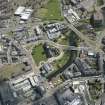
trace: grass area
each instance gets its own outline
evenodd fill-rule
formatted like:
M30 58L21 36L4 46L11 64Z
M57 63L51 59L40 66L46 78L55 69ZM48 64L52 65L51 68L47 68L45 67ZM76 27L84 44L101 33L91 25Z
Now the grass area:
M69 59L70 53L66 52L65 52L63 56L60 60L56 61L55 61L53 66L54 66L56 70L57 68L57 70L61 68L67 63L70 58Z
M53 66L55 70L50 73L45 77L50 80L51 79L54 77L54 78L59 74L63 72L73 61L77 56L77 52L75 51L66 51L61 59L52 63Z
M54 62L52 63L54 64L52 64L55 69L55 70L51 72L51 73L46 76L46 78L50 80L51 79L54 77L54 78L59 74L63 72L73 61L77 56L77 51L64 51L64 54L62 58L61 59ZM70 32L68 38L69 45L74 46L78 46L79 40L78 36L73 32Z
M96 80L92 83L88 83L89 87L89 89L91 96L93 100L97 100L100 96L102 92L102 83L101 85L100 81Z
M53 62L52 65L54 68L54 70L50 73L47 75L46 74L46 78L50 78L52 75L57 73L58 75L58 71L59 73L61 69L65 64L66 66L66 64L70 58L70 53L69 52L65 52L62 58L59 60Z
M100 26L96 25L98 26L94 28L95 33L96 32L100 32L104 30L105 28L105 26L103 25Z
M90 19L83 19L79 20L79 22L84 23L90 23Z
M14 75L18 75L24 72L24 71L21 70L24 68L24 64L17 64L15 65L6 65L1 68L0 69L0 80L9 79Z
M59 38L57 42L60 44L65 45L69 45L69 37L67 36L61 36L63 37Z
M32 51L32 55L37 65L42 61L46 61L47 59L46 54L44 52L43 46L44 45L40 44L39 45L34 47Z
M74 42L74 40L77 38L75 37L75 33L72 33L71 31L67 31L67 32L65 32L64 34L61 35L61 38L58 39L57 41L57 43L62 44L62 45L70 45L71 42ZM72 37L72 35L74 36ZM72 39L73 38L73 39Z
M11 31L7 32L6 34L10 37L14 36L13 32Z
M104 4L103 0L97 0L97 5L100 6Z
M43 20L63 20L63 17L61 15L60 5L59 0L49 0L47 4L44 8L39 9L38 13L38 17L42 19Z

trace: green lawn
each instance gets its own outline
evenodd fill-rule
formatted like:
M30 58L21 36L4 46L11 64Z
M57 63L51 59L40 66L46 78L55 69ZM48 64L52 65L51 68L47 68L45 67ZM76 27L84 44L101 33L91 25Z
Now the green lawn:
M68 40L70 39L66 38L60 38L58 41L59 44L64 45L69 45L69 41Z
M61 15L60 4L58 0L49 0L49 1L46 6L40 9L39 8L38 14L39 18L41 18L43 20L63 20L63 17Z
M41 44L37 46L36 46L33 48L32 55L37 65L42 61L46 61L47 59L46 54L44 52L43 45Z
M54 66L56 70L60 69L61 68L67 63L70 58L70 53L66 52L65 51L63 57L59 60L54 62L53 66Z
M100 6L104 4L103 0L97 0L97 5Z
M77 56L77 52L76 55L72 50L71 52L67 51L64 51L64 53L63 57L59 60L55 62L55 67L56 65L57 69L61 68L66 64L68 60L73 58L73 59ZM70 35L66 35L66 37L62 39L59 43L62 44L64 44L67 45L65 44L73 46L77 46L79 42L78 40L79 40L78 36L73 32L72 32L70 33L68 34Z

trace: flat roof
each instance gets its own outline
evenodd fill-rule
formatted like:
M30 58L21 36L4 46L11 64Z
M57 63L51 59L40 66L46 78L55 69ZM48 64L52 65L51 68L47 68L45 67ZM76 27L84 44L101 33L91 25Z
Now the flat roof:
M30 16L30 14L24 13L21 15L21 19L24 20L28 20Z
M21 15L21 14L25 9L25 7L23 6L19 6L15 12L15 15Z
M21 19L24 20L28 20L31 15L33 11L32 9L25 9L25 10L21 15Z

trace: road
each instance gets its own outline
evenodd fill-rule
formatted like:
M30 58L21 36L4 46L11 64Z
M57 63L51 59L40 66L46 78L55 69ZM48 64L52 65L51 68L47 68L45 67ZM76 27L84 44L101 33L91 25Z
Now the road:
M75 50L79 51L83 49L86 50L90 49L90 47L79 47L67 45L62 45L49 40L38 40L38 41L27 44L26 46L33 45L34 46L39 44L40 43L49 43L47 44L52 45L56 47L57 48L59 48L63 50L68 50L66 49L71 50Z
M76 32L74 33L80 37L78 38L80 38L91 48L95 51L98 52L103 52L101 49L101 45L102 47L101 42L97 47L97 45L99 42L91 40L85 35L73 26L72 24L68 23L67 22L68 27L74 32Z
M98 7L95 7L95 10L98 11L105 7L105 4L102 5Z
M84 41L85 41L86 44L97 52L103 52L101 49L102 44L100 43L101 41L95 41L91 40L85 35L77 29L70 23L68 22L70 21L65 21L65 22L72 31L76 33L74 34L76 34ZM98 7L95 7L95 10L98 11L104 7L105 7L105 4ZM100 40L103 38L101 36ZM105 31L104 30L104 32L105 32Z
M25 46L32 45L34 46L40 44L38 43L43 43L41 44L46 43L47 43L52 46L53 46L58 49L59 49L60 53L59 56L50 58L46 61L46 63L49 62L50 63L56 60L57 60L61 59L64 53L63 51L66 50L76 50L80 51L82 49L88 50L90 48L86 47L78 47L66 45L62 45L49 40L39 40L33 43L28 44ZM32 57L31 53L32 49L31 48L29 52L27 49L25 49L27 52L28 53L30 54L27 54L29 58L30 58L32 62L31 62L33 66L33 67L35 70L34 66L35 66L34 62L35 63ZM39 68L42 66L40 65L37 67Z

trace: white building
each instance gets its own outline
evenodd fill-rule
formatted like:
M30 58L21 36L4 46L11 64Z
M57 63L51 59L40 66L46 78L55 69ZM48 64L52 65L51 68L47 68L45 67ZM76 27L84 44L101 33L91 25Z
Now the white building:
M30 17L33 11L32 9L25 9L23 13L21 15L21 20L28 20Z
M17 15L21 15L25 9L25 7L21 6L19 6L15 12L14 14Z
M65 18L71 23L73 23L77 22L80 18L76 12L72 9L71 8L67 10L64 14Z
M14 14L21 17L20 18L20 19L25 21L29 19L33 11L32 9L26 9L25 7L21 6L19 6L15 12Z
M37 34L40 35L42 34L42 32L39 26L36 26L35 29Z
M69 14L73 14L76 18L78 21L80 19L77 13L71 9L69 9L68 12Z

